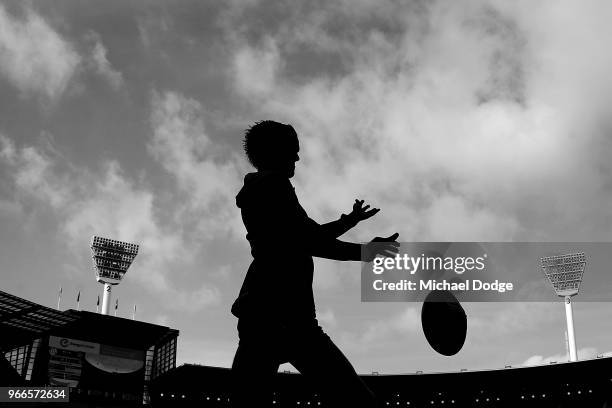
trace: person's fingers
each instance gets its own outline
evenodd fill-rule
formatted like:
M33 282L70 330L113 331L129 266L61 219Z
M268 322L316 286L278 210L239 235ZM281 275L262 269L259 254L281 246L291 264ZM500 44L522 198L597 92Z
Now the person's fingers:
M363 211L369 210L367 209L370 208L370 205L367 205L363 207L362 208Z
M395 232L397 233L395 233L390 236L386 238L385 239L385 240L390 241L396 241L399 236L399 233Z
M369 217L373 216L374 215L380 211L381 210L377 208L373 208L371 209L366 211L365 214L366 215Z
M395 233L388 237L377 237L372 240L374 242L394 242L397 244L396 240L399 236L399 233Z

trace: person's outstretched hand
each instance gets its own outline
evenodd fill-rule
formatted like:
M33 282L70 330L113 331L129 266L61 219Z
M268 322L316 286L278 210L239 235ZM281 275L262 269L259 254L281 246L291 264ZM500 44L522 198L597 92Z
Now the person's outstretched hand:
M370 210L370 205L364 205L364 200L356 199L353 205L353 210L347 215L356 223L363 221L372 217L381 210L378 208L371 208Z
M392 257L396 255L399 251L400 245L397 241L398 236L399 238L399 233L395 233L388 237L377 237L365 245L364 257L363 262L369 262L373 261L376 256L379 255L386 257Z

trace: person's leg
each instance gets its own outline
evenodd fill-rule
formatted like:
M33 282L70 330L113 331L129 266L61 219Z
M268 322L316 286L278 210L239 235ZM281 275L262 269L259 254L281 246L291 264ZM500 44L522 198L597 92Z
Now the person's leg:
M269 337L262 329L258 334L250 328L240 330L240 342L233 360L232 369L232 393L231 398L233 407L241 408L246 407L263 407L272 406L272 388L274 376L278 372L279 363Z
M319 390L332 407L364 407L372 408L378 406L375 396L358 375L349 361L321 328L317 327L300 333L296 333L296 339L291 348L290 362L297 369Z

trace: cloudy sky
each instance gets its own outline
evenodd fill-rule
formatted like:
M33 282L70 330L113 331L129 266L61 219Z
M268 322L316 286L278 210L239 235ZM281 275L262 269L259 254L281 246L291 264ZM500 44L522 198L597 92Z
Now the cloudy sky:
M141 251L122 284L114 290L121 316L130 317L133 304L138 304L138 319L180 329L178 362L229 366L237 343L236 320L229 312L251 258L234 198L249 167L241 150L242 131L256 120L267 118L293 124L301 137L301 154L293 183L304 207L318 222L337 218L359 196L383 210L345 237L359 242L397 231L405 241L610 241L612 237L612 56L609 45L612 4L608 1L412 1L350 0L295 2L257 1L92 1L0 2L0 289L48 306L55 306L58 287L63 286L63 308L74 308L77 291L81 290L81 307L92 311L101 288L94 280L88 243L93 233L141 244ZM320 322L360 371L401 372L488 368L563 360L565 317L560 303L466 303L470 321L466 346L456 357L439 357L427 344L420 328L419 303L360 303L359 264L317 261L314 284ZM575 306L577 341L583 358L612 350L612 304L579 302Z

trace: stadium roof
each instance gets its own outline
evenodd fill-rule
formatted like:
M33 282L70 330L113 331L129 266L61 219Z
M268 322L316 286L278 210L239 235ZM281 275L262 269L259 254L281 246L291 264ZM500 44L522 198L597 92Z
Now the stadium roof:
M33 340L49 334L100 343L140 349L147 348L173 337L178 336L178 330L166 327L139 321L84 311L71 310L61 311L46 307L4 292L0 292L0 350L9 350L23 345L30 344Z
M15 296L2 291L0 291L0 332L2 332L2 336L0 336L0 349L7 350L29 343L54 329L62 327L77 320L78 316L55 310Z
M178 336L179 331L171 328L140 321L85 311L69 310L65 312L77 317L76 320L57 330L53 330L52 334L64 337L97 342L109 345L114 345L139 349L147 348L153 345L166 340L172 337Z

